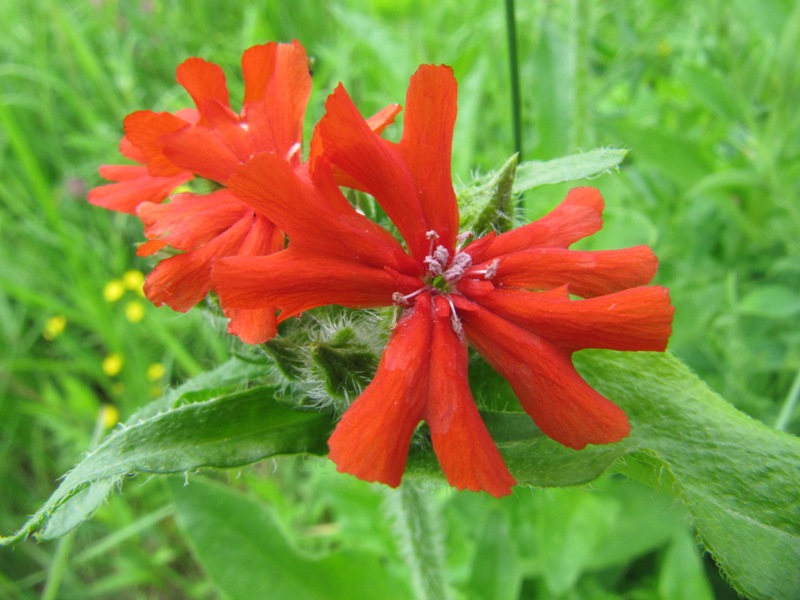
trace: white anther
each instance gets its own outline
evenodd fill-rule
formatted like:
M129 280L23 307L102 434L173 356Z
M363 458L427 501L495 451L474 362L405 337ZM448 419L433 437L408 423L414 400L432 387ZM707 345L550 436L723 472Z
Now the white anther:
M445 271L444 275L445 281L452 282L459 280L472 265L472 258L467 252L459 252L454 257L448 269Z
M427 266L428 272L435 277L437 277L442 274L443 268L441 264L436 259L431 256L427 256L424 261Z
M430 230L426 232L426 239L430 240L434 240L439 239L439 235L434 230Z
M474 235L472 231L467 231L457 235L456 239L457 245L457 249L460 249L469 238Z
M449 252L444 246L440 245L436 247L436 248L433 254L433 258L442 265L447 265L449 258Z
M409 305L408 301L404 295L399 292L393 292L392 299L393 303L404 307Z
M445 298L449 304L451 309L450 319L452 328L461 341L464 341L465 337L463 326L458 315L454 305L449 295L444 295Z
M484 270L484 279L490 280L496 275L498 270L499 264L499 259L495 258L490 265Z
M405 295L399 292L394 292L392 296L393 303L394 303L400 306L407 307L410 305L409 300L413 298L420 293L426 289L424 286L409 294Z

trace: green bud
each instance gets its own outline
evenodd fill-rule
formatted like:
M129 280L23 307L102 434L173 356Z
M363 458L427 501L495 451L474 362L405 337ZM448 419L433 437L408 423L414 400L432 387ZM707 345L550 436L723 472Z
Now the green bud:
M311 348L311 357L315 369L327 393L335 400L352 401L370 382L377 368L378 358L371 349L357 340L355 331L351 328L347 327L338 331L330 341L314 343Z

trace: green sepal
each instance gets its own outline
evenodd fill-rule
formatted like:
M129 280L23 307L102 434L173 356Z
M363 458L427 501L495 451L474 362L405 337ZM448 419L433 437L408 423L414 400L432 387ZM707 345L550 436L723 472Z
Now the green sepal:
M274 362L279 371L289 380L302 380L307 372L308 360L308 353L307 348L310 341L307 329L300 326L298 320L292 319L281 324L280 334L261 346Z
M327 393L335 399L352 401L371 381L377 368L379 357L367 346L359 342L353 329L349 327L343 327L328 341L313 343L310 348L311 359L321 377Z
M461 190L458 195L458 202L460 213L460 231L470 231L479 236L490 231L504 232L510 230L513 226L513 214L514 206L512 189L517 166L517 156L514 155L496 172L481 180L476 185Z

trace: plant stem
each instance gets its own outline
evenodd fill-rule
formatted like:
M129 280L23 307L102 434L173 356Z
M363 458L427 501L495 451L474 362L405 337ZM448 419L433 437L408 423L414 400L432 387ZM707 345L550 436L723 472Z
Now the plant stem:
M75 531L72 531L60 539L57 544L54 557L47 571L47 576L44 588L42 593L41 600L55 600L58 596L59 588L64 575L69 567L71 551L75 540Z
M521 102L521 98L519 80L519 68L517 52L516 23L514 4L514 0L505 0L506 26L506 32L508 43L508 51L511 87L511 102L513 125L514 149L518 156L518 161L522 162L522 156L523 152L522 143Z
M392 522L400 551L412 574L412 581L416 597L420 600L446 600L451 597L446 580L444 565L444 551L438 521L438 512L431 509L432 498L421 489L416 482L405 480L399 488L387 490L386 510Z

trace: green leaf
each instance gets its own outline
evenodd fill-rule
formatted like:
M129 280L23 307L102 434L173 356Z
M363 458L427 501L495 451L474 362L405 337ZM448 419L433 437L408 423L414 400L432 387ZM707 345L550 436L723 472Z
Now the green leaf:
M627 150L608 148L600 148L589 152L572 155L548 161L536 161L524 162L518 166L513 188L513 193L520 193L544 185L573 181L598 176L610 171L617 169L624 160Z
M147 417L137 418L131 426L118 429L71 471L43 507L14 535L0 540L4 546L34 533L41 539L52 539L63 535L88 518L105 499L106 495L130 473L181 473L204 467L228 468L247 464L275 455L306 453L323 455L327 452L326 440L332 428L332 418L329 414L296 409L278 402L273 387L258 387L245 391L226 395L219 398L184 405Z
M480 411L483 419L506 462L519 483L543 487L576 485L591 481L607 470L620 457L629 451L624 444L592 446L580 451L569 449L543 435L526 413L512 412ZM407 472L413 475L441 479L441 470L435 457L428 447L412 446L407 465Z
M800 293L796 290L780 285L768 285L758 287L743 297L737 307L739 312L749 315L777 319L783 319L792 317L800 312Z
M624 409L632 422L632 436L619 445L627 446L630 454L617 464L618 470L653 486L664 488L680 498L691 514L701 540L737 590L751 599L788 600L800 597L800 488L800 438L772 429L740 412L713 392L684 365L670 354L593 352L577 355L577 362L589 382Z
M226 596L235 600L250 600L254 598L290 598L294 600L327 600L331 598L400 600L410 597L410 591L405 582L394 576L381 564L379 555L343 550L320 557L307 556L290 544L268 505L223 486L196 477L186 487L173 479L171 485L180 523L197 559Z
M465 189L458 193L458 202L460 214L460 229L480 235L492 230L500 232L508 231L513 227L512 216L514 206L512 189L517 166L517 158L515 154L500 169L474 186Z

